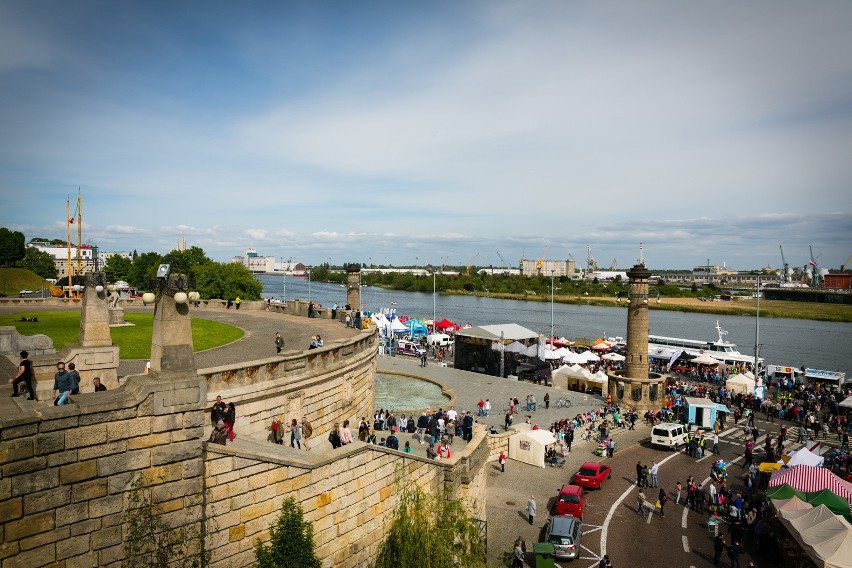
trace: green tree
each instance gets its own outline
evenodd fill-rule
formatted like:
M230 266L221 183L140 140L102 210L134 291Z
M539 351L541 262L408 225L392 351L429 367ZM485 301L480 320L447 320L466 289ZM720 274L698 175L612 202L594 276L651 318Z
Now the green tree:
M150 488L144 486L141 475L132 482L128 496L127 505L123 514L124 530L123 546L125 557L122 563L123 568L158 568L171 565L192 568L200 568L209 562L210 552L202 547L200 531L200 520L188 517L182 526L174 527L164 521L159 506L153 504L150 493Z
M24 234L18 231L12 231L4 227L0 227L0 266L9 266L20 260L24 259L26 255Z
M197 276L197 268L212 262L200 247L194 246L184 251L173 250L162 257L161 263L166 263L170 265L170 270L172 274L185 274L188 278L193 279Z
M485 543L479 530L478 521L471 518L461 499L451 499L444 491L433 495L425 493L417 483L404 484L398 482L399 502L393 514L392 522L388 536L380 545L373 568L414 568L451 567L476 568L485 566Z
M121 280L130 282L129 280L133 266L133 262L132 260L120 255L113 255L107 258L103 271L108 277L113 282Z
M196 289L204 299L216 298L225 299L239 297L245 300L256 300L261 299L262 283L256 279L248 269L240 264L210 262L196 268Z
M315 552L313 533L313 527L310 521L305 521L302 507L292 496L283 500L281 513L271 528L271 535L269 545L264 545L258 538L255 548L255 568L321 568L321 563Z
M132 266L127 278L128 283L135 288L143 289L147 289L149 281L156 277L156 271L163 258L157 252L148 252L138 255L133 261Z
M57 278L57 271L53 259L49 254L34 247L27 247L24 258L16 262L16 266L29 270L37 274L43 278Z

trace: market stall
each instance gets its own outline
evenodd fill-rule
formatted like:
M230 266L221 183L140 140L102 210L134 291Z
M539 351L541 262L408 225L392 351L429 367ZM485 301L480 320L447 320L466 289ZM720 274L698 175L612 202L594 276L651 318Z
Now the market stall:
M509 437L509 458L543 468L545 467L545 455L547 446L556 443L556 438L550 431L539 429L517 433Z

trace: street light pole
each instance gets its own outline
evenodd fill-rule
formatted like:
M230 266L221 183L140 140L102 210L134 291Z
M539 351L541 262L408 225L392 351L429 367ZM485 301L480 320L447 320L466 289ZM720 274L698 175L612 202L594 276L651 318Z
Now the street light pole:
M436 313L436 273L434 269L432 270L433 276L433 326L435 325Z
M309 304L311 301L311 283L310 266L307 267L308 285L308 296Z
M551 348L553 347L554 327L554 271L552 268L551 273L551 335L550 333L551 341Z

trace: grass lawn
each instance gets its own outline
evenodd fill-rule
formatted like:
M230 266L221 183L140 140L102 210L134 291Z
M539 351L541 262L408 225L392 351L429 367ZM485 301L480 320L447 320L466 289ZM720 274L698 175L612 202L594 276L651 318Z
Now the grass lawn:
M52 338L55 349L60 350L64 345L77 343L79 338L80 312L19 312L14 314L0 315L0 325L14 326L23 335L43 334ZM131 327L111 328L112 342L120 347L120 355L122 359L149 359L152 339L153 314L143 314L125 313L125 322L136 324ZM199 318L191 319L194 351L200 351L220 346L241 338L244 333L242 329L226 324ZM37 317L39 322L21 322L22 317Z

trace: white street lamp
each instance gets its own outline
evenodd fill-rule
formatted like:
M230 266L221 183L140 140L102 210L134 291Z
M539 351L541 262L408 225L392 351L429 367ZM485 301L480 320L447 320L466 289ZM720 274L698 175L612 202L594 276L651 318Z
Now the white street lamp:
M551 348L553 347L554 327L554 271L552 268L551 273L551 335L550 333L551 341Z

